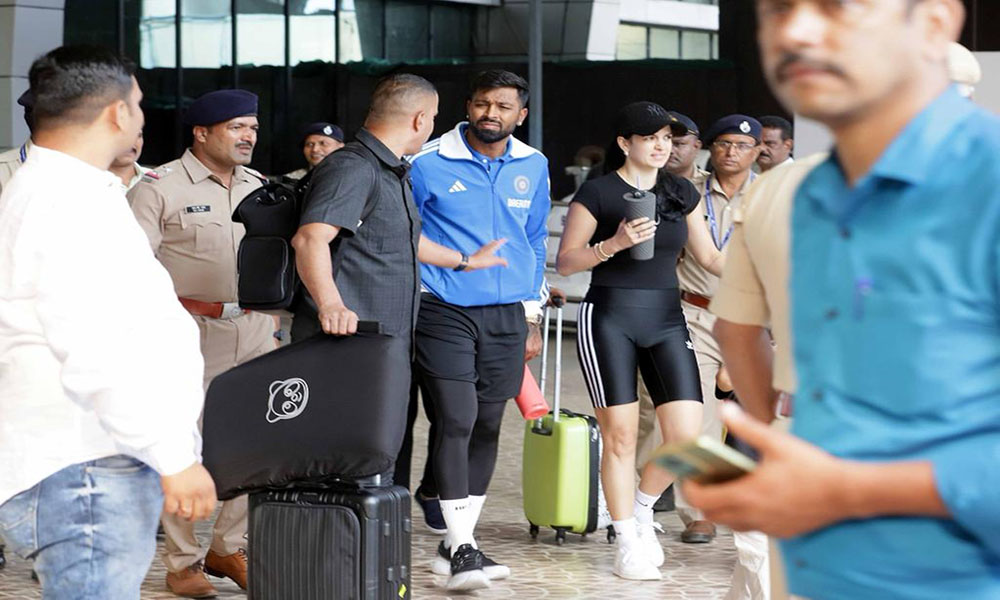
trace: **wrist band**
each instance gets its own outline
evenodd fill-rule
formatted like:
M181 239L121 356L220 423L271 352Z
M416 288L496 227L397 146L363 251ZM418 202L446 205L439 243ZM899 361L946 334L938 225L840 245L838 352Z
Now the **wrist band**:
M466 253L461 253L461 259L459 264L453 270L457 272L464 271L468 267L469 263L469 257Z

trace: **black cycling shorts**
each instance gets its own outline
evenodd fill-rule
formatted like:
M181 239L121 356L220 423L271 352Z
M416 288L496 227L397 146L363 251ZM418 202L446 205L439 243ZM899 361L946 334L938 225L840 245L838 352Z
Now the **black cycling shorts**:
M589 291L579 310L577 345L579 359L592 403L597 409L637 402L637 368L640 373L655 406L677 400L703 401L697 361L680 304L679 289L636 289L593 286Z

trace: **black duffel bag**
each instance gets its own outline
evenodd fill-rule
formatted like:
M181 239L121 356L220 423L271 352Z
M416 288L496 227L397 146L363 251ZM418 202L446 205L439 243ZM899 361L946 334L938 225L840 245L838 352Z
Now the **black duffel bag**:
M216 376L206 395L203 426L203 461L215 481L219 499L226 500L254 490L283 487L292 484L363 478L391 471L403 439L409 399L410 363L409 339L362 332L354 336L338 337L322 334L281 348Z

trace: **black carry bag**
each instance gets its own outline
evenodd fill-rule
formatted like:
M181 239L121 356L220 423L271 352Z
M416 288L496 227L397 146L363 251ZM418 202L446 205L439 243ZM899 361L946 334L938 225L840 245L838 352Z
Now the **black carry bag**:
M409 399L410 363L409 339L361 332L353 336L339 337L322 334L281 348L216 376L206 395L203 426L203 462L215 481L218 497L224 501L250 491L287 486L299 482L320 482L332 478L361 478L390 472L403 439ZM358 329L371 329L374 324L362 323Z
M250 494L248 533L248 600L405 600L411 597L410 571L411 523L409 493L400 486L354 486L333 486L328 489L294 489L260 492Z
M300 284L295 263L295 256L291 241L298 228L303 205L303 200L311 172L294 187L280 183L269 183L247 195L236 208L231 220L245 226L246 232L240 243L237 254L238 288L237 292L239 303L242 308L254 310L275 310L288 309L292 306Z

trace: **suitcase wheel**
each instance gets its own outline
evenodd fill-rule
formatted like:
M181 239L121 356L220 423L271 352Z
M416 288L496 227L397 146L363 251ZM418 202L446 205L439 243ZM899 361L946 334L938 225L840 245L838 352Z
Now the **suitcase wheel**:
M617 534L612 525L607 526L607 542L610 544L614 544L616 540Z
M530 535L534 540L538 536L540 529L541 528L537 525L529 523L529 531Z
M556 545L561 546L565 543L566 537L566 529L556 529L556 534L555 541Z

